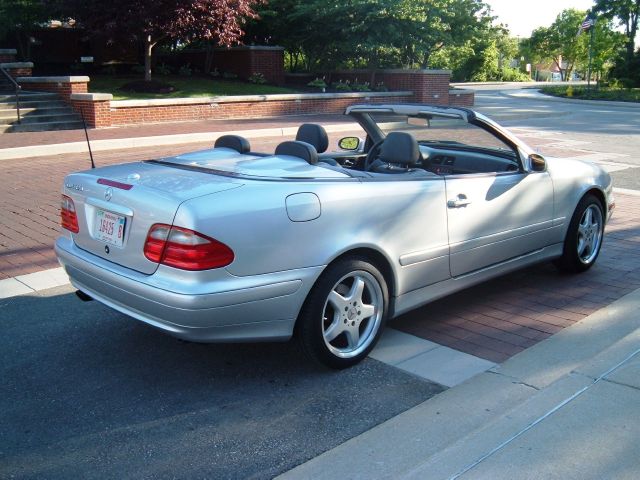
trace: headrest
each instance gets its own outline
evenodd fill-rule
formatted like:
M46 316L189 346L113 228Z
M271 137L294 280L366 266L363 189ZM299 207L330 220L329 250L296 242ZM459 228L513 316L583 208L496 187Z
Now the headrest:
M318 163L318 157L316 149L311 145L305 142L299 141L286 141L281 143L276 147L275 152L276 155L287 155L297 157L303 159L308 163L314 165Z
M421 156L418 144L415 138L408 133L402 132L390 132L387 136L382 144L381 150L378 158L384 162L404 165L409 166L414 166L420 160Z
M308 143L315 147L317 153L322 153L326 151L329 143L328 136L325 130L321 125L315 124L310 124L302 124L299 128L296 135L296 141L300 141Z
M235 150L242 154L250 152L250 144L248 140L242 137L234 135L222 135L215 141L214 148L227 148Z

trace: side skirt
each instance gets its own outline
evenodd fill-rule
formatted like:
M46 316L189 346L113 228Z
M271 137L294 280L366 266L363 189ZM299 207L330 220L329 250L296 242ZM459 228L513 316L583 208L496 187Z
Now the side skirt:
M503 275L533 264L559 257L562 253L563 243L558 243L530 253L460 276L456 277L403 294L395 299L394 309L391 318L395 317L438 299L498 276Z

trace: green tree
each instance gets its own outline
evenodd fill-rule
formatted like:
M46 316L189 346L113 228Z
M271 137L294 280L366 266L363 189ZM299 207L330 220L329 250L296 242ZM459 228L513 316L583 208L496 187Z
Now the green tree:
M602 14L605 18L616 19L619 25L624 26L624 34L626 38L625 47L625 62L628 69L633 62L635 42L640 16L640 0L595 0L594 12Z
M20 58L28 60L30 56L30 44L28 36L28 30L50 19L51 12L47 9L44 0L0 0L0 40L6 38L8 42L15 42Z
M595 73L598 79L602 78L607 71L614 65L614 61L618 52L624 47L626 40L625 34L615 31L611 21L601 17L596 23L594 27L592 49L592 72ZM588 58L584 58L582 68L586 71L587 68Z
M151 60L154 47L161 41L168 40L187 42L194 39L212 40L221 45L231 45L239 42L244 32L242 28L245 18L255 16L252 6L259 0L113 0L106 2L99 0L59 0L68 16L77 20L82 26L93 31L113 35L126 36L142 42L144 46L145 80L151 80Z
M334 68L342 66L354 66L374 68L383 67L428 67L433 54L448 46L463 45L474 36L483 25L490 22L487 6L481 0L346 0L339 2L328 2L324 0L271 0L268 4L259 8L258 13L261 19L248 27L247 41L283 45L295 63L304 58L307 69Z
M577 62L585 58L587 50L587 40L585 35L575 35L586 15L586 12L573 9L568 9L561 12L550 27L541 27L533 31L530 42L531 49L535 59L540 60L551 59L561 74L562 81L569 78Z

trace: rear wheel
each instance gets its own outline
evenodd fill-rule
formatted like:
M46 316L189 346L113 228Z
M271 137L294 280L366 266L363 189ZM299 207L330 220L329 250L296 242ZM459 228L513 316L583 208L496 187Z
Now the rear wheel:
M298 320L298 337L304 351L310 358L331 368L340 369L349 367L361 361L375 345L384 326L388 312L388 290L384 278L378 269L366 260L353 257L341 260L329 266L314 285L303 307Z
M575 273L586 271L595 263L601 248L604 231L604 209L599 199L591 194L587 194L580 201L571 219L563 247L563 254L555 263L559 269L566 272Z

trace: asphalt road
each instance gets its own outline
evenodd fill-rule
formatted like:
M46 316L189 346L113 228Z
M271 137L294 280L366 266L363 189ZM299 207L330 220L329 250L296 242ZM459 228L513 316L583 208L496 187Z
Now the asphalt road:
M81 303L72 293L71 287L61 287L38 295L18 297L0 302L0 322L3 334L0 341L0 478L254 478L271 478L323 452L442 391L440 387L370 359L354 368L339 372L326 370L308 362L293 344L213 345L186 343L157 332L95 302Z
M640 190L640 108L636 106L616 105L597 105L580 102L557 101L513 96L522 93L526 95L533 90L520 91L512 85L502 86L488 85L483 87L477 87L475 108L522 136L535 132L532 137L523 139L535 146L536 141L549 142L552 146L569 151L571 156L575 156L578 150L587 160L599 162L612 174L614 186L627 189ZM552 151L548 153L561 156L562 152ZM543 145L539 151L546 153Z

